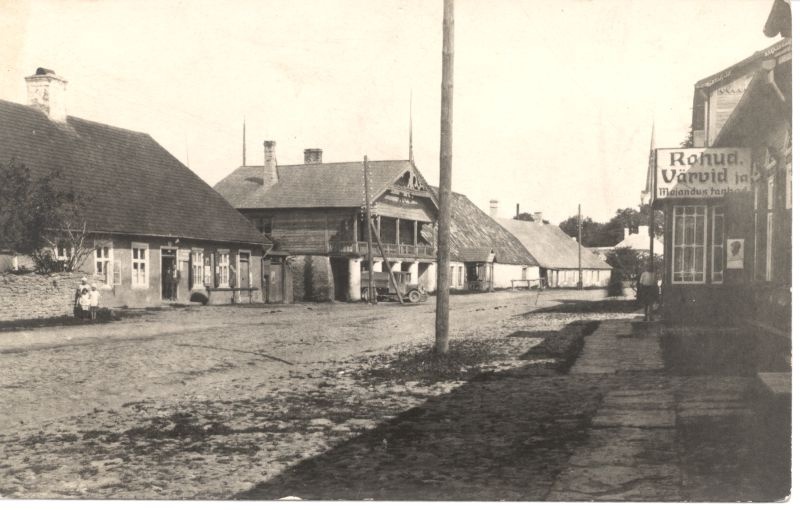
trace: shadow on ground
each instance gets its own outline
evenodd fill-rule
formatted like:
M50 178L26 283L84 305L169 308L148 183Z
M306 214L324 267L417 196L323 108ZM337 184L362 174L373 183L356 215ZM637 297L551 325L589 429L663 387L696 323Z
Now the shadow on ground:
M602 399L602 381L591 384L572 377L536 377L532 366L502 372L470 382L452 392L430 400L369 431L338 446L319 456L300 462L278 476L237 495L234 499L276 499L291 496L314 500L348 499L407 500L542 500L574 449L585 440L587 428Z
M572 314L585 313L635 313L641 309L641 305L636 300L626 299L608 299L604 300L593 301L581 300L558 300L560 304L548 307L540 308L530 312L523 314L523 316L528 316L545 313L568 313Z

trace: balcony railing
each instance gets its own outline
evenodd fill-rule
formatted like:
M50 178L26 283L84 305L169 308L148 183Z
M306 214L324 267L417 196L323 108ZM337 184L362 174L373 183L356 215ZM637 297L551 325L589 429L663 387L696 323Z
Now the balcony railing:
M422 244L415 245L382 243L387 257L403 257L426 258L432 258L436 255L433 246ZM350 241L331 241L329 244L329 252L336 254L350 254L367 255L367 242L363 241L358 242ZM380 252L376 241L373 244L373 256L380 256Z

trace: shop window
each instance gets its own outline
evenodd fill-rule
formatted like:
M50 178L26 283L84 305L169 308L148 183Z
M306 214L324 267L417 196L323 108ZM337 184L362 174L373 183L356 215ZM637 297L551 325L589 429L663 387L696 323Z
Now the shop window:
M132 243L132 288L148 288L148 278L149 265L148 258L148 245L143 243Z
M672 282L679 284L692 284L705 283L705 261L706 227L705 223L706 213L706 206L675 206L673 218L673 251Z
M712 236L711 253L712 257L711 264L711 279L712 283L723 283L723 272L725 264L725 221L723 207L717 206L711 208L712 232Z

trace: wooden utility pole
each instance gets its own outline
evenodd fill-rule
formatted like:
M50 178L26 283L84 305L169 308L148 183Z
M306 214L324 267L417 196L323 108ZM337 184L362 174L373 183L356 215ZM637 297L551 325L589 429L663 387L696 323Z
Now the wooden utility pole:
M450 200L452 165L452 124L453 94L454 36L454 0L443 0L443 39L442 62L440 137L440 164L437 269L437 294L435 328L436 335L435 347L437 354L446 354L449 348L449 272L450 250Z
M368 268L368 301L371 305L376 303L375 295L373 269L372 240L372 229L370 228L372 223L371 216L371 203L368 163L368 159L365 154L363 162L365 190L365 219L368 226L367 231L367 246Z
M390 280L401 304L405 304L401 293L398 287L394 274L391 270L391 267L389 267L389 274ZM374 225L370 219L370 228L375 230L376 239L381 255L386 262L388 267L388 260L385 253L380 237L376 230Z
M578 270L579 268L578 288L581 289L583 288L582 270L582 223L581 210L581 206L579 203L578 210Z

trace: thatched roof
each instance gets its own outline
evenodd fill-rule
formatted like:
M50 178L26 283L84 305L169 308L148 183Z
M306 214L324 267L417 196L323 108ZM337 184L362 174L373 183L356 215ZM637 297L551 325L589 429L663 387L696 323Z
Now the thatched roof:
M537 260L528 252L520 241L469 200L466 196L455 192L451 192L451 260L461 262L471 262L486 261L491 250L495 255L495 262L501 264L532 266L538 266ZM434 239L430 230L424 230L423 234L433 245ZM438 197L438 188L431 186L432 192Z
M514 234L536 259L541 267L552 269L578 269L578 243L561 230L558 226L536 222L508 219L498 219L497 221L510 232ZM581 268L586 269L610 269L612 268L588 248L581 247Z

